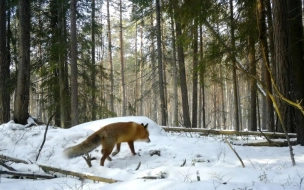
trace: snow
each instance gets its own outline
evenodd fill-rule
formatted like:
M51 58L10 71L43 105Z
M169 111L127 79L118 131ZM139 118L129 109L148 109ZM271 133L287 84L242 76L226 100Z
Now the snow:
M78 189L89 190L120 190L124 189L153 190L185 190L205 190L213 189L222 190L227 189L258 190L303 189L304 169L304 149L300 146L294 146L296 166L292 166L288 147L252 147L232 145L245 164L244 169L234 153L225 142L224 138L236 143L261 141L262 137L248 137L244 138L233 136L200 136L194 133L166 133L163 129L150 119L146 117L117 117L89 122L67 129L49 127L45 143L37 162L35 160L42 142L46 126L35 126L28 128L11 122L0 125L0 154L29 161L29 164L6 162L6 164L21 172L40 174L45 174L43 170L39 168L38 164L45 165L75 172L119 180L120 182L110 184L101 182L94 182L90 180L80 180L79 178L56 173L57 178L51 179L13 179L3 173L0 177L0 189L18 190L22 189L27 190L40 189L55 190L59 189L64 190ZM63 149L80 143L95 131L108 124L122 121L133 121L139 123L149 123L148 128L150 132L151 143L139 142L134 142L135 150L139 155L133 156L126 143L122 143L121 152L115 156L111 162L106 159L105 168L99 165L101 156L100 151L100 146L89 154L98 159L92 161L93 166L89 168L82 156L71 159L64 158ZM150 156L149 151L160 150L160 156L156 155ZM0 171L8 171L5 167L0 166ZM135 169L141 161L140 169ZM157 179L144 179L151 176ZM185 165L181 167L185 159Z

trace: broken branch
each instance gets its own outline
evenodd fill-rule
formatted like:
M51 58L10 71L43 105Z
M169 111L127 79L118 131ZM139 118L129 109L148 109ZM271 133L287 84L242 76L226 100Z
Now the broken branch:
M71 171L61 169L48 166L43 165L39 165L43 170L47 171L58 172L66 175L70 175L78 177L84 179L88 179L96 181L104 182L108 183L112 183L119 182L119 180L117 180L106 178L101 177L97 176L88 175Z
M245 167L245 166L242 160L235 150L233 148L229 142L228 142L226 138L225 141L229 146L231 149L235 154L241 163L243 168Z

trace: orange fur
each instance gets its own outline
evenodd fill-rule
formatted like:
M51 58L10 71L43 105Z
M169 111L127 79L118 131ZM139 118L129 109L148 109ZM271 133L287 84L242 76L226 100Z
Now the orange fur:
M70 147L64 150L65 155L69 158L78 156L82 155L91 151L101 144L102 148L101 152L103 155L100 161L100 166L104 166L105 159L111 160L110 155L113 149L116 144L116 150L112 154L114 157L120 150L120 146L122 142L127 142L132 154L136 155L134 148L134 141L139 140L145 140L146 142L150 142L149 136L149 132L147 129L148 124L144 125L145 124L138 124L134 122L116 122L118 123L113 123L105 126L97 131L91 135L84 141L76 146Z

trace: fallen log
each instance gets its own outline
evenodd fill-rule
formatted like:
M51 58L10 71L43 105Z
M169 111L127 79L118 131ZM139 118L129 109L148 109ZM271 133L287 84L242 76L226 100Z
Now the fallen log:
M200 133L203 135L215 134L216 135L232 135L247 136L251 135L258 136L262 136L260 132L250 131L235 131L217 130L209 129L197 128L193 128L175 127L161 127L167 132L195 132ZM268 132L263 132L264 135L270 138L283 138L285 139L286 137L284 133ZM298 135L294 133L290 133L287 135L291 138L296 138L297 136Z
M246 146L263 146L278 147L286 147L288 146L288 142L284 141L285 142L272 141L270 142L262 142L246 143L241 143L243 144L237 143L233 145ZM295 141L291 141L291 145L295 145L298 143Z
M57 168L52 167L39 164L37 165L44 170L49 172L49 171L61 173L67 175L69 175L77 177L84 179L89 179L94 181L98 181L108 183L112 183L119 182L119 180L117 180L106 178L101 177L97 176L88 175L75 172L70 171ZM12 161L18 163L19 163L30 164L24 160L19 159L8 156L2 155L0 155L0 159L1 159L5 161Z
M37 178L46 179L52 179L56 177L49 175L38 174L30 173L19 172L13 171L0 171L0 175L3 174L16 176L29 178L32 179L39 179Z
M0 159L4 160L5 161L11 161L17 163L19 163L30 164L26 161L21 159L15 158L8 156L6 156L2 154L0 154Z
M105 178L97 176L88 175L71 171L61 169L48 166L38 164L40 165L37 165L45 171L49 171L62 173L62 174L75 176L84 179L89 179L94 181L98 181L108 183L114 183L119 182L121 181L107 178Z
M4 161L0 159L0 165L7 169L11 171L18 171L16 170L12 167L5 164L5 161Z

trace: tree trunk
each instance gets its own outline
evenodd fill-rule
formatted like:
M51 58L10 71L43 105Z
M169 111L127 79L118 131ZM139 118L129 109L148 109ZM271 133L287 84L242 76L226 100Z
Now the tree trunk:
M171 22L172 40L172 58L173 74L172 72L173 80L173 126L178 126L178 78L177 71L178 73L176 62L176 45L174 25L173 10L171 6L170 10L171 18L170 17Z
M257 131L257 119L256 114L257 116L257 109L256 111L257 105L257 101L256 103L257 97L257 93L256 78L255 80L256 74L256 69L255 50L255 42L253 34L249 34L248 47L249 45L249 53L248 57L250 65L250 73L252 76L250 79L250 100L249 113L250 111L249 120L249 124L248 128L252 131Z
M124 68L124 51L123 44L124 46L123 40L123 36L122 19L122 2L121 0L119 1L120 13L120 31L119 35L120 41L120 53L121 71L121 82L122 100L122 116L126 116L126 92L125 87Z
M274 0L273 3L273 21L274 37L275 41L274 42L275 58L277 66L276 71L276 84L281 94L287 99L291 99L291 95L290 95L292 83L291 76L291 65L289 61L288 52L289 45L288 44L288 30L287 17L288 19L287 1L285 0ZM281 112L284 124L288 132L292 132L294 130L293 111L290 106L278 99L278 104L280 112ZM277 130L282 131L282 127L280 122Z
M184 52L183 47L181 43L178 43L177 45L178 55L179 71L180 77L180 81L182 100L182 106L183 112L184 126L187 127L191 127L191 124L189 111L188 94L186 76L185 65L184 56ZM177 40L182 34L181 27L180 23L176 22L176 32Z
M233 2L234 1L230 0L230 20L231 24L230 28L231 42L231 46L232 52L230 56L231 56L232 67L233 81L234 100L234 113L235 125L235 129L236 131L240 131L240 121L239 114L238 89L237 78L236 69L236 65L235 50L236 50L235 46L235 42L234 29L235 31L233 12Z
M203 51L203 35L202 26L200 26L200 61L202 65L200 67L200 71L199 73L200 77L200 81L201 93L202 100L201 105L199 109L201 110L200 113L202 113L202 117L199 117L200 122L202 118L202 127L200 124L200 128L204 128L206 127L205 106L205 72L205 66L203 60L204 56Z
M267 34L268 39L265 43L268 45L269 49L267 47L267 53L269 50L270 55L270 59L268 64L269 68L272 68L272 77L276 78L276 65L274 49L274 44L273 25L272 10L270 0L267 0L263 2L263 10L264 11L266 7L266 15L265 17L265 13L263 11L263 17L265 23L266 23L265 19L267 15L267 31L265 31L265 38ZM266 103L267 109L266 113L267 121L267 125L266 125L269 131L275 131L275 121L274 116L275 118L273 104L268 95L266 97ZM266 87L271 94L273 90L272 88L270 72L267 69L264 73L267 75L265 77ZM269 40L269 45L268 43Z
M287 1L288 9L288 25L289 47L289 58L291 67L292 85L292 92L291 96L293 101L301 101L304 96L304 86L303 75L304 71L303 56L303 41L300 39L303 39L303 31L302 16L301 18L302 12L301 8L302 6L301 0L295 0L293 1ZM294 122L297 134L297 141L300 145L304 146L304 129L303 125L304 121L304 116L299 110L295 110L294 115ZM296 108L291 108L294 109Z
M258 24L259 36L260 48L262 52L263 61L265 65L263 68L266 70L262 72L266 75L265 76L266 89L271 95L272 93L272 89L270 71L270 63L268 55L268 46L266 36L266 31L265 12L265 8L264 1L262 0L257 0L257 14ZM266 119L266 123L268 126L268 131L272 132L276 131L274 129L274 111L272 102L268 94L266 96L266 113L264 114L267 114Z
M6 85L11 88L13 84L12 84L10 71L11 55L12 51L11 44L13 45L12 40L12 33L10 27L11 29L11 9L7 8L7 12L6 16L7 22L6 43L6 55L7 59L6 66L6 75L2 75L8 79L8 83L7 81ZM6 98L6 102L7 106L4 106L7 108L3 108L9 110L6 114L5 118L9 119L8 120L8 122L11 118L10 112L11 108L10 93L12 93L12 91L6 91L9 93L5 96ZM11 5L11 1L5 1L7 2L6 7L10 7Z
M20 0L19 3L19 60L18 67L17 86L15 95L14 112L14 122L25 125L29 116L28 110L29 104L29 98L30 76L30 5L30 0Z
M5 2L4 0L0 2L0 37L1 35L0 42L0 124L8 122L10 119L10 96L8 84L9 84L9 73L10 73L7 53L8 53L6 45L6 41L9 41L8 36L9 35L6 35L6 0Z
M113 114L114 112L114 75L112 59L112 48L111 29L110 14L109 1L111 0L107 0L107 19L108 41L108 53L110 68L110 110Z
M71 0L70 4L71 14L71 125L74 126L78 124L78 92L77 73L78 72L77 65L77 47L76 28L76 6L77 0Z
M134 108L133 112L131 108L130 113L131 111L130 115L136 115L138 112L138 108L137 101L139 96L138 93L139 95L138 85L139 87L138 82L140 80L138 76L139 71L138 67L139 63L138 58L138 50L137 45L138 37L137 39L138 33L138 24L139 23L135 22L135 46L134 44L135 48L135 70L134 68L135 74L135 81L134 98L135 96L134 101ZM129 106L128 107L129 109Z
M60 107L60 126L63 128L67 128L71 127L70 119L69 118L70 114L69 109L70 104L68 103L69 101L69 92L67 81L68 73L67 69L66 56L67 54L64 47L65 47L67 37L66 30L66 25L65 21L66 17L65 18L66 14L65 4L61 2L60 2L57 7L58 11L58 21L57 30L58 32L56 37L59 39L59 46L62 50L63 51L58 51L58 55L56 55L58 59L59 69L59 85L60 101L59 99Z
M142 21L140 25L140 60L139 65L140 81L139 91L140 93L140 100L139 111L139 115L143 115L143 82L144 64L144 45L143 43L144 39L143 34L144 22Z
M264 22L266 22L265 19L266 21L265 17L267 16L267 31L264 32L266 32L268 31L267 35L269 43L268 47L269 47L270 58L269 62L272 69L272 74L275 78L276 74L275 72L276 64L274 56L274 47L273 30L273 22L272 13L272 9L271 5L270 0L266 0L264 1L263 2L263 10L264 12L266 7L266 15L263 11Z
M220 72L219 70L220 74L219 72L220 76L220 79L222 83L221 88L221 101L222 99L221 107L221 111L222 121L223 125L222 123L223 128L221 129L226 129L226 111L225 104L226 106L225 98L226 84L226 80L223 73L223 66L221 63L220 68Z
M162 56L162 52L161 29L161 24L160 26L161 19L161 15L160 4L159 0L156 0L156 14L157 32L157 48L158 66L159 84L160 101L161 101L160 107L161 111L161 125L165 126L167 123L167 111L165 99L164 88L163 69Z
M193 28L193 79L192 77L193 86L192 105L192 128L197 128L197 114L198 96L198 30L197 26L198 24L195 20Z
M92 64L91 81L92 87L91 85L92 97L92 111L92 115L91 120L96 120L97 109L96 98L96 82L95 84L96 77L95 79L96 73L95 56L95 0L92 0L92 12L91 16L92 22L91 37L92 43L91 54Z
M151 37L151 55L152 73L152 77L153 85L152 83L153 100L154 104L152 106L152 120L155 120L153 121L158 122L158 89L156 83L161 84L159 83L161 82L157 81L156 76L157 75L155 69L156 71L156 59L155 46L155 42L154 38L155 36L152 32ZM154 25L154 19L153 14L151 14L151 18L150 25L152 28ZM152 7L151 8L152 10Z

